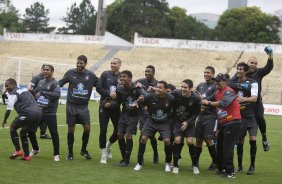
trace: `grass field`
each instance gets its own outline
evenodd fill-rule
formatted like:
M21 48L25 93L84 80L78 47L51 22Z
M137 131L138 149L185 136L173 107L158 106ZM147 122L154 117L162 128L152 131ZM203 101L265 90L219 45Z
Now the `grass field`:
M282 160L281 156L282 148L282 140L281 136L282 130L282 117L278 116L266 116L267 120L268 136L271 147L270 152L263 152L260 134L258 137L258 148L256 164L256 174L251 176L246 175L246 171L249 166L249 145L247 140L244 151L244 173L237 174L235 179L229 180L216 175L211 171L206 170L211 161L208 154L208 150L204 148L200 160L200 175L193 175L191 169L191 161L189 156L187 146L183 149L179 175L164 172L164 160L163 145L159 141L160 164L156 165L152 164L152 149L148 143L145 155L145 165L140 172L132 171L136 162L138 146L136 135L131 161L131 167L125 168L116 167L115 165L121 158L117 143L112 146L113 159L109 161L107 165L100 164L100 155L98 139L99 134L98 115L98 102L91 102L90 106L92 125L91 134L88 149L94 159L87 160L79 154L81 143L82 126L77 126L75 134L74 161L68 161L65 159L67 155L67 142L66 138L67 132L67 128L65 125L65 105L59 106L58 115L58 119L61 148L61 162L54 162L52 156L53 150L51 140L38 139L41 151L42 152L30 161L10 160L9 157L14 150L10 137L8 128L0 128L0 184L13 183L55 183L59 184L88 183L140 183L144 184L157 183L191 183L204 184L241 183L255 184L259 183L266 184L275 184L282 183L281 179L282 169ZM1 125L4 116L5 106L1 105L0 109ZM8 123L12 121L15 115L14 111L8 120ZM111 124L108 130L112 130ZM235 164L238 160L235 156Z

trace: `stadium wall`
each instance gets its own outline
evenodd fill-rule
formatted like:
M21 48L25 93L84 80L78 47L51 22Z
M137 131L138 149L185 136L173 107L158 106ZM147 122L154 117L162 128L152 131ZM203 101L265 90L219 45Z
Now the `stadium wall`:
M185 49L209 50L224 51L235 51L256 52L264 52L264 47L268 46L272 47L276 54L277 53L282 54L282 45L280 44L275 44L253 43L232 42L210 41L191 40L175 39L170 39L154 38L150 38L142 37L137 33L135 33L134 38L134 46L141 47L147 47L164 48Z

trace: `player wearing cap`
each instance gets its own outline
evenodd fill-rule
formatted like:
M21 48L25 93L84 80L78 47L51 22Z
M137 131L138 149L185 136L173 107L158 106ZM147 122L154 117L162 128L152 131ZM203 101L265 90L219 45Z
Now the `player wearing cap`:
M217 90L215 96L209 100L205 99L202 100L202 104L213 107L217 107L218 125L217 149L218 167L218 173L222 173L226 172L225 176L228 178L235 178L234 166L233 162L234 154L234 149L235 143L238 138L241 124L241 119L239 103L237 97L237 95L234 90L227 86L227 80L224 74L219 73L213 80L216 81L216 86Z
M87 57L81 54L77 59L76 64L77 68L68 70L65 74L63 78L58 82L61 87L68 82L69 84L67 95L66 113L66 117L68 128L67 141L68 139L68 149L69 153L67 159L69 160L73 160L73 149L74 139L75 123L82 124L84 129L82 137L82 145L80 153L83 156L87 159L91 159L92 158L86 149L88 143L90 132L90 116L88 106L89 100L92 92L93 86L96 86L99 80L94 73L90 71L85 68L87 64Z

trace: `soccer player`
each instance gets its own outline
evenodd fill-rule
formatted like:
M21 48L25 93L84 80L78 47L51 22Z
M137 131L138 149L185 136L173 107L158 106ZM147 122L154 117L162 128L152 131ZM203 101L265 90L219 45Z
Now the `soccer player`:
M133 83L132 82L132 74L129 70L125 70L121 72L120 84L117 89L117 100L118 104L122 104L123 107L122 110L118 124L118 140L121 153L122 157L122 161L118 162L118 166L122 167L126 167L129 166L131 153L133 146L133 142L132 137L135 133L136 135L140 109L139 111L138 100L140 96L141 98L142 92L142 88L138 87L135 87ZM126 142L124 138L124 137L126 137Z
M56 112L57 114L58 103L60 96L60 87L58 86L58 82L53 77L54 69L53 65L45 64L43 69L44 79L40 80L37 87L34 91L35 93L35 97L37 100L39 106L42 110L42 115L43 113L42 119L43 123L46 123L47 125L52 138L53 146L53 155L54 161L60 161L59 154L60 156L59 149L59 136L57 128L57 119ZM30 154L30 156L38 155L39 151L40 150L33 149Z
M28 85L27 89L34 95L35 95L35 92L34 91L37 87L40 80L44 79L44 73L43 69L45 65L44 63L41 67L41 72L37 75L33 77L32 78ZM47 126L46 122L41 122L39 123L40 133L40 138L43 139L51 139L51 138L47 133L46 135Z
M264 151L268 151L270 148L267 138L266 133L266 122L264 116L264 110L261 92L262 86L261 88L262 83L262 79L272 71L273 67L273 53L271 48L267 47L266 46L265 50L268 56L268 58L267 62L265 66L260 68L257 68L258 61L256 57L250 57L248 61L249 71L246 76L253 79L258 82L258 96L255 108L256 117L259 128L262 135L262 142Z
M170 142L171 134L171 120L174 102L174 98L171 94L167 94L167 83L164 81L159 81L155 88L155 93L147 94L144 98L144 105L147 106L148 116L147 120L144 124L142 131L142 136L139 144L138 155L138 162L134 169L137 171L142 169L143 163L143 158L146 146L146 143L149 138L157 132L159 132L164 141L165 147L164 145L165 153L165 172L171 172L170 163L172 159L171 152L171 146Z
M238 139L241 123L240 107L238 101L237 95L234 90L227 86L227 79L225 74L219 73L214 79L216 83L217 92L213 98L211 98L212 102L206 99L202 99L202 103L207 106L217 107L218 122L219 122L218 128L217 147L218 169L219 174L225 174L224 176L228 178L235 178L234 166L233 162L234 154L234 148L236 140Z
M5 90L2 95L2 99L3 105L6 105L6 99L8 99L7 92Z
M151 65L147 65L145 69L145 78L143 78L139 79L135 82L136 86L142 87L146 92L150 93L154 93L154 88L157 84L158 81L155 78L155 67ZM157 141L155 137L155 135L153 135L150 139L151 145L154 153L153 158L153 162L154 164L158 164L159 163L159 159L157 145ZM144 123L145 123L148 117L148 113L145 107L142 107L141 114L139 121L140 125L139 124L139 128L142 132L142 128L144 127ZM140 137L139 139L141 139L141 134Z
M14 159L21 156L23 160L30 160L31 158L29 155L29 148L28 141L27 137L29 137L32 144L33 148L39 149L37 141L35 132L39 122L42 118L42 114L40 109L37 104L37 103L32 95L26 88L20 89L17 88L17 84L15 80L10 78L5 83L5 87L7 92L9 93L8 98L8 103L3 122L2 126L4 127L9 116L11 111L15 109L18 115L14 120L10 126L10 132L11 138L16 150L9 158ZM21 127L20 133L20 137L22 144L23 152L21 149L19 141L19 136L17 131Z
M196 125L195 133L196 141L195 147L196 153L196 157L197 167L199 164L199 160L202 150L202 145L204 140L209 150L209 153L212 159L212 163L209 167L209 170L214 170L217 168L216 149L213 139L215 138L215 130L217 118L216 109L215 107L203 104L202 104L201 108ZM215 69L211 66L207 66L204 71L204 74L205 82L201 83L196 87L196 91L201 95L203 99L208 99L212 97L215 93L216 92L216 88L215 81L212 80L215 74Z
M92 92L93 86L97 87L96 86L99 80L94 73L90 71L85 68L87 64L87 57L84 55L80 55L77 59L76 68L68 70L65 74L63 78L58 82L61 87L68 82L69 84L67 95L66 114L68 129L67 140L68 138L68 151L69 151L67 159L69 160L73 160L73 153L74 135L75 127L76 123L81 124L84 129L82 137L82 145L80 153L83 156L87 159L92 159L89 153L86 149L88 143L90 132L90 116L88 106L89 100Z
M192 161L192 168L194 174L199 174L199 170L196 161L195 147L194 144L193 139L195 135L195 121L199 113L201 106L201 99L198 94L192 91L193 89L193 83L190 79L182 80L181 86L181 90L174 90L171 94L175 97L174 115L173 119L174 123L174 134L173 157L173 162L174 166L172 172L178 174L179 172L179 167L178 162L180 157L181 145L180 146L182 137L186 137L186 141L189 149L189 153Z
M118 58L113 58L111 61L111 70L105 71L101 75L96 90L101 96L99 110L99 116L100 130L99 141L101 152L101 158L100 163L107 164L107 158L112 158L110 147L117 139L117 130L118 122L120 114L120 107L111 102L116 99L116 89L120 78L120 74L119 70L121 66L121 60ZM114 129L106 145L107 133L107 129L109 120L110 118Z
M255 168L255 161L257 149L256 142L256 138L258 126L255 113L256 103L258 96L258 83L253 79L246 77L249 70L249 66L246 63L242 62L237 65L237 78L229 82L229 84L237 93L239 97L238 99L240 104L240 111L242 118L242 126L240 132L239 138L239 142L237 145L238 167L238 172L242 172L243 170L242 162L243 158L243 149L244 141L247 131L249 134L250 154L251 162L250 166L247 172L248 176L254 174Z

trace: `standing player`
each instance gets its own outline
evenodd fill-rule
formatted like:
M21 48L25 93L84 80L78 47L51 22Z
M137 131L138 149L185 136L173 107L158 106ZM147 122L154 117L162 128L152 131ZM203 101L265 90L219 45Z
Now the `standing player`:
M171 134L171 120L174 102L174 98L171 94L167 94L167 83L164 81L159 81L155 89L155 93L148 94L144 98L144 105L147 106L148 112L148 117L146 121L142 130L142 136L139 144L138 155L138 162L134 169L135 171L141 170L143 163L143 157L145 152L146 144L147 140L153 135L157 132L159 132L164 141L165 147L164 145L165 153L165 172L171 172L170 163L172 159L171 152L171 146L170 142Z
M43 69L44 73L44 79L40 80L37 87L35 91L35 96L37 100L39 106L42 110L42 123L46 123L47 125L52 138L53 146L53 153L54 161L59 161L59 136L57 128L57 119L56 112L57 114L58 103L60 96L60 87L58 86L58 82L53 78L54 68L52 65L46 64L45 65ZM33 156L39 153L39 150L33 149L30 154L30 156Z
M117 165L121 167L125 167L129 166L131 153L133 147L133 143L132 136L136 134L137 130L138 121L139 117L139 113L138 100L142 93L142 88L138 87L135 87L133 83L132 82L132 74L129 70L125 70L121 72L121 83L119 87L118 85L117 92L117 102L123 106L118 125L118 140L121 153L122 157L122 161ZM126 140L125 142L124 136L125 134Z
M28 141L27 137L29 137L32 144L33 148L39 149L37 141L35 132L39 122L41 119L42 115L41 111L36 102L34 98L31 94L26 88L20 89L17 88L17 82L13 79L8 79L5 83L5 87L7 92L9 93L8 98L9 101L7 107L2 126L4 127L8 118L10 115L11 110L15 109L18 115L14 120L10 126L10 132L11 138L16 150L10 157L11 159L15 159L18 157L22 156L22 160L30 160L31 158L29 155L29 148ZM21 129L20 134L20 138L22 143L23 153L20 147L19 140L19 136L17 131L20 127Z
M249 69L248 65L242 61L241 63L237 64L237 79L229 81L229 84L237 93L239 97L238 99L240 104L240 111L242 118L242 127L240 132L239 141L237 145L238 165L238 172L242 172L243 168L242 164L243 156L243 150L244 140L247 132L249 133L250 153L251 163L249 169L247 173L249 175L254 174L255 168L255 161L257 148L256 143L256 138L258 126L255 114L255 110L258 93L258 83L252 79L247 77L247 73Z
M38 84L40 80L44 79L44 73L43 69L45 65L44 63L41 67L41 72L37 75L33 77L32 78L29 84L28 85L27 89L34 95L35 95L35 92L34 92L37 87ZM40 138L43 139L51 139L51 138L47 133L46 135L47 126L46 122L41 122L39 123L40 133Z
M111 62L111 70L105 71L101 74L96 90L101 96L99 110L99 116L100 130L99 141L101 152L101 158L100 163L106 164L107 162L107 158L112 158L110 147L117 139L117 130L118 122L120 114L120 107L116 105L113 105L117 103L112 103L113 99L114 101L116 97L116 89L119 81L120 75L119 69L120 69L121 64L121 60L118 58L113 58ZM113 126L114 129L112 134L109 139L108 143L106 145L107 134L107 130L109 119L111 119Z
M226 75L219 73L214 79L216 82L216 88L218 89L214 97L209 101L203 98L202 103L208 106L217 107L217 112L219 124L218 129L217 149L218 165L218 173L221 174L226 173L224 176L228 178L235 178L234 166L233 162L234 154L234 149L235 143L238 138L239 133L241 124L241 120L240 109L237 96L235 92L231 88L227 86L227 80Z
M153 87L155 87L156 86L158 82L155 78L155 67L151 65L148 65L145 70L145 78L142 78L136 81L136 86L142 87L146 92L150 93L154 93L154 91ZM151 145L154 152L153 161L154 164L158 164L159 163L159 159L157 145L157 141L155 137L155 135L154 134L151 138L150 136ZM145 107L143 107L142 110L139 122L140 122L140 126L139 127L141 131L148 117L148 113ZM141 140L141 136L140 134L140 138Z
M256 57L250 57L247 64L249 65L249 71L247 75L247 77L254 79L258 84L258 96L255 109L256 117L259 128L262 135L262 142L264 151L268 151L270 149L266 135L266 122L264 118L264 110L261 92L262 86L261 88L263 76L264 77L270 73L273 68L273 56L272 49L266 46L265 50L268 56L267 64L263 67L261 68L257 68L258 61Z
M92 159L92 158L86 149L88 143L90 132L90 116L88 107L88 103L92 92L93 86L96 86L99 80L94 73L90 71L85 68L87 64L87 58L85 55L81 55L77 58L77 62L76 64L77 68L68 70L65 74L63 78L59 81L59 85L62 87L64 84L69 83L67 98L66 113L68 129L68 133L67 137L68 141L68 149L69 153L67 159L69 160L73 160L73 149L74 139L75 123L82 124L84 129L82 137L82 145L80 153L83 156L87 159Z
M196 151L196 156L197 166L199 163L199 159L202 151L202 147L203 141L205 141L208 147L209 152L212 159L212 163L209 167L209 170L213 170L216 169L217 165L216 156L216 148L213 139L214 139L216 122L217 120L216 108L215 107L203 104L201 107L201 110L199 114L198 120L196 124L196 132L195 130L196 143L195 147ZM212 80L215 74L215 69L211 66L207 66L204 71L204 77L206 82L201 83L197 86L196 91L200 93L203 99L208 99L214 95L216 91L216 88L215 81Z
M189 153L192 161L192 168L194 174L199 174L199 170L196 161L195 147L193 142L193 138L195 133L195 121L199 113L201 107L200 103L202 99L196 93L192 91L193 87L193 82L189 79L187 79L182 82L181 86L181 90L174 90L171 94L175 97L174 116L173 118L174 122L174 140L173 153L174 167L172 172L177 174L179 171L178 160L179 162L181 147L181 141L182 137L186 137L187 144L189 149Z

